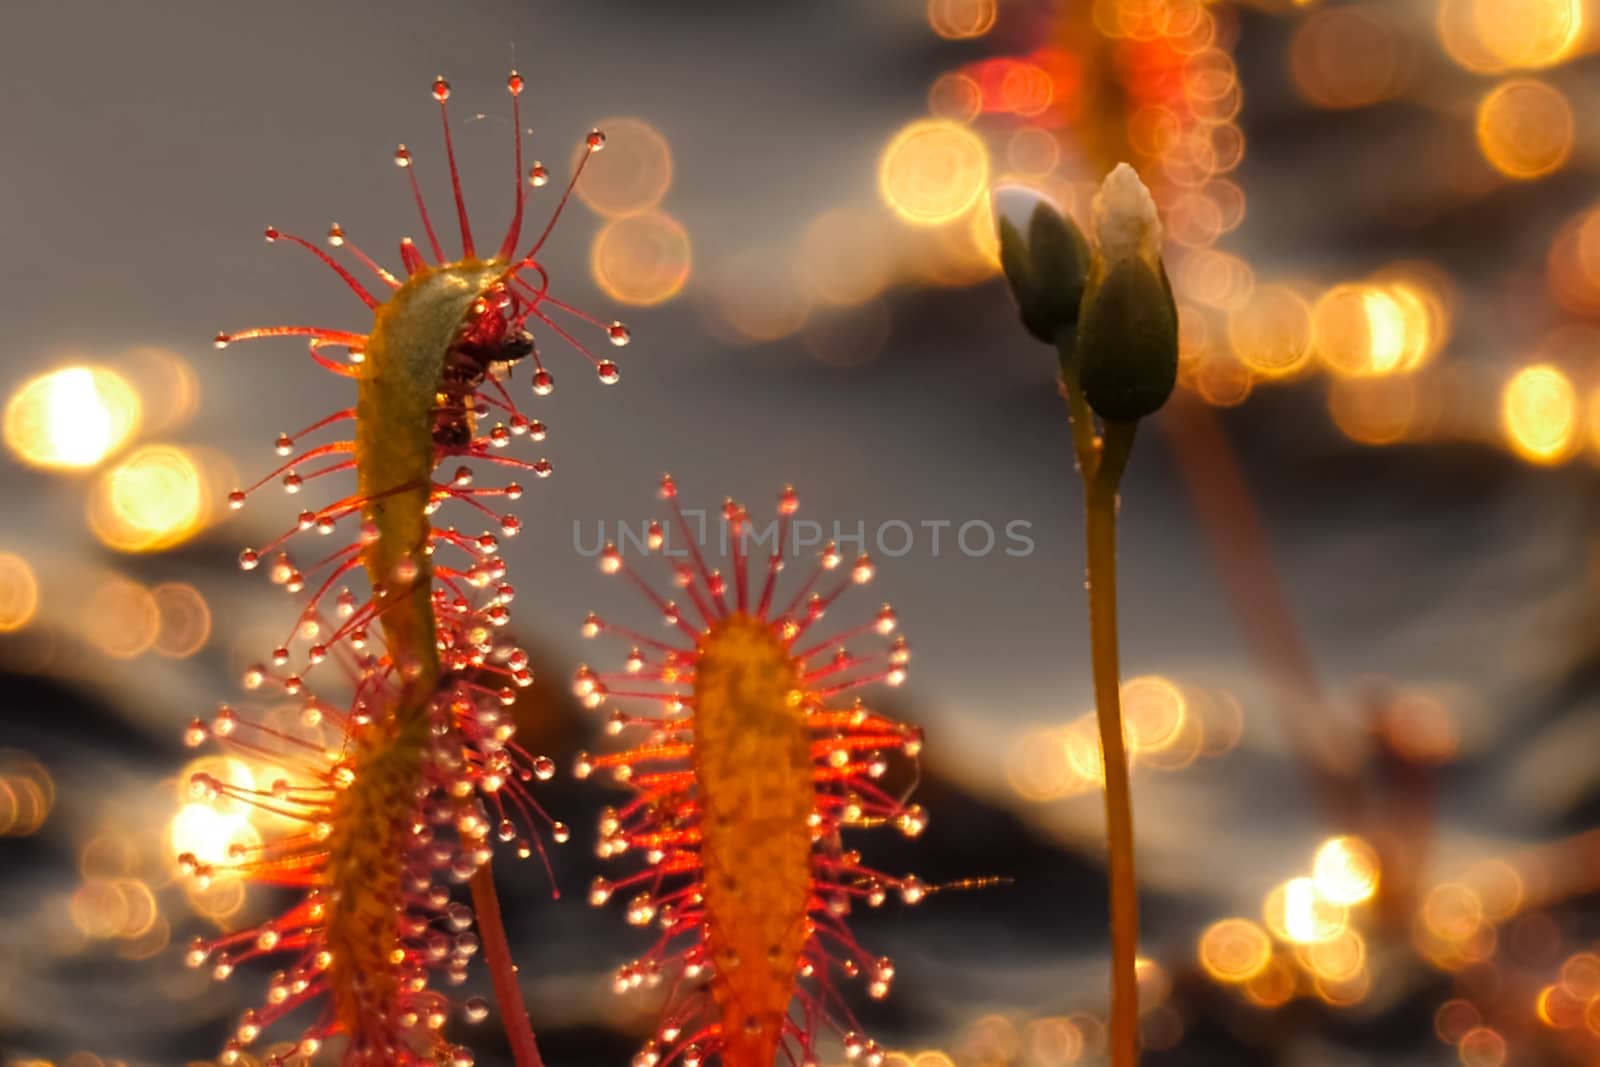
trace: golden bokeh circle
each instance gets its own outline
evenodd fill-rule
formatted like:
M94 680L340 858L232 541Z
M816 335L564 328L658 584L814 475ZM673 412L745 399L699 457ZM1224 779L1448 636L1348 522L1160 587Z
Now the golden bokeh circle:
M1532 180L1548 175L1561 167L1570 158L1575 134L1575 119L1571 105L1565 95L1547 83L1535 79L1521 78L1502 82L1485 95L1478 107L1476 125L1478 143L1484 158L1501 174L1517 180Z
M1583 0L1471 0L1471 16L1477 42L1503 67L1533 69L1553 66L1569 58L1582 39L1584 27Z
M575 195L592 210L606 217L615 218L638 213L656 207L670 188L674 171L671 149L665 137L651 123L639 118L608 118L597 125L606 136L604 152L593 153L585 143L578 149L584 168L574 188Z
M1228 336L1234 355L1254 373L1267 378L1286 377L1304 367L1311 353L1311 310L1307 302L1292 288L1278 283L1258 287L1249 299L1231 311L1228 318Z
M0 552L0 632L13 632L26 626L33 619L39 604L39 586L32 568L25 559L12 553Z
M1558 463L1570 456L1580 439L1580 416L1577 392L1567 375L1552 364L1538 364L1518 371L1508 382L1503 390L1501 406L1502 427L1509 445L1521 457L1535 463L1550 464Z
M5 407L2 432L9 449L25 463L48 469L87 469L97 465L127 441L139 427L141 403L132 385L121 375L104 367L83 365L65 367L31 378L14 391Z
M114 576L102 582L91 595L83 617L83 624L86 636L101 652L115 659L132 659L147 651L154 644L159 626L159 610L152 594L135 580Z
M1264 972L1272 959L1272 944L1269 935L1259 924L1243 918L1230 918L1214 923L1201 934L1198 947L1199 962L1206 973L1218 981L1237 983L1247 982Z
M928 96L929 113L938 118L963 123L972 121L980 114L983 104L983 90L971 76L960 72L946 72L938 77L931 85Z
M211 613L205 599L193 585L183 582L168 582L155 587L151 592L159 613L158 631L154 643L154 649L158 654L170 658L185 658L199 651L209 638L211 629Z
M859 304L877 296L889 283L893 266L886 227L879 215L848 209L833 209L820 214L809 223L801 237L800 259L813 293L822 301L843 305Z
M1375 896L1379 880L1379 858L1374 848L1359 836L1341 835L1329 839L1320 846L1313 860L1312 876L1320 897L1336 904L1349 906L1363 903Z
M969 39L983 36L994 27L998 14L998 0L928 0L927 16L930 27L940 36L949 39Z
M591 248L591 271L598 286L616 301L633 306L657 305L675 297L688 281L692 266L692 250L688 233L676 219L657 209L615 219L597 234Z
M174 445L155 444L138 447L101 476L88 502L88 521L91 529L105 545L123 552L153 552L170 548L190 538L204 526L211 510L211 485L200 465L188 450Z
M721 264L715 276L713 300L719 324L730 329L735 340L743 343L771 341L792 334L803 326L809 315L812 303L811 291L804 271L787 248L779 246L749 247L736 252Z
M981 137L960 123L940 119L926 119L909 123L890 140L879 161L879 188L884 201L904 220L921 225L937 225L958 217L982 197L988 186L990 161L987 146Z

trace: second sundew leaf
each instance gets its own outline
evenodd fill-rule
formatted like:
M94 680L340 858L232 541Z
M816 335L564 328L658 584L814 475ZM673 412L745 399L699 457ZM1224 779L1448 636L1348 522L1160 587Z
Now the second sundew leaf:
M260 550L247 548L239 558L247 570L266 562L275 581L292 592L313 586L293 633L246 675L247 688L268 691L272 704L247 714L226 706L208 723L196 718L184 736L193 746L213 737L252 776L245 782L197 771L189 784L198 799L238 801L294 828L216 856L185 852L180 863L202 884L232 876L305 890L301 902L256 927L191 943L188 961L226 979L245 960L289 952L260 1009L247 1011L221 1060L236 1064L276 1020L318 997L328 999L287 1055L311 1058L332 1041L345 1067L471 1067L473 1055L444 1037L453 1002L429 983L461 984L479 947L472 908L455 898L451 885L472 880L476 895L495 838L526 857L543 848L527 824L542 819L559 843L568 832L541 811L524 784L551 776L555 764L517 748L506 708L532 679L525 652L496 638L514 595L494 532L469 535L434 516L439 505L459 501L513 535L520 522L485 503L521 497L520 484L479 484L470 462L545 476L551 466L503 452L514 438L543 439L543 425L521 413L505 385L505 367L530 358L535 392L548 395L553 381L526 326L534 319L584 353L607 384L618 375L549 316L559 311L601 328L613 346L628 342L626 327L602 323L553 298L536 256L544 238L519 253L524 194L520 131L517 136L515 214L498 252L476 253L445 120L445 141L463 252L447 259L418 189L409 149L394 156L410 178L432 262L408 237L399 244L404 276L388 272L351 243L336 223L328 239L377 275L381 300L333 257L307 240L268 227L267 239L301 246L334 271L373 313L368 334L304 326L267 327L217 335L217 343L283 336L307 337L316 363L356 383L355 404L276 442L287 461L252 487L229 495L235 507L275 477L293 494L323 476L354 470L355 493L301 514L295 526ZM359 525L359 535L303 572L283 546L298 532L333 533ZM307 447L300 439L353 420L350 437ZM332 673L340 701L317 695L306 677ZM365 600L338 582L365 571L372 593ZM461 1007L470 1022L489 1011L476 997ZM524 82L512 73L513 130L522 128L515 102ZM432 91L442 108L450 89L441 78ZM514 971L507 960L495 973L498 987ZM324 354L341 347L351 356L346 364ZM590 154L604 142L597 131L586 139Z
M719 979L712 987L720 1012L726 1064L767 1064L774 1061L809 931L807 908L812 893L811 818L816 802L809 708L800 670L783 639L767 622L740 612L713 626L699 642L694 684L694 775L699 792L707 946Z
M880 905L894 889L907 904L921 901L930 888L913 875L896 877L869 868L843 838L851 831L888 824L915 838L927 823L921 807L891 795L879 783L894 758L916 759L922 734L847 697L874 683L899 684L910 653L887 604L854 625L827 634L818 623L849 587L870 582L875 568L865 555L848 565L832 544L797 589L780 597L778 578L797 500L792 489L781 495L775 542L751 530L745 509L730 501L722 508L732 557L728 576L708 566L667 477L660 491L672 508L672 525L651 524L647 546L668 556L683 605L655 591L612 544L600 555L603 572L627 573L669 625L669 641L590 615L585 635L611 634L633 645L620 672L579 669L574 689L590 708L618 700L609 720L614 731L645 734L624 751L579 758L579 776L605 769L638 793L634 800L601 815L599 854L643 856L644 867L617 880L597 879L589 896L596 906L624 893L630 923L660 926L653 949L616 972L619 991L668 979L673 989L655 1033L633 1059L634 1067L684 1066L771 1067L775 1061L814 1065L824 1032L838 1032L848 1056L866 1067L878 1067L885 1053L859 1030L836 986L845 979L864 979L870 997L887 996L894 973L890 960L868 954L849 931L848 918L855 904ZM749 558L746 542L776 544L763 563ZM880 650L860 649L858 639L874 633L889 639ZM657 714L622 710L643 703Z
M377 309L358 384L355 448L359 494L367 501L363 512L377 538L363 551L363 562L374 588L382 588L391 602L383 608L382 624L389 647L410 660L415 693L429 693L439 676L433 603L432 559L426 550L433 532L428 507L434 491L436 409L450 401L441 388L446 359L470 315L485 315L484 295L504 282L506 263L473 259L415 273Z

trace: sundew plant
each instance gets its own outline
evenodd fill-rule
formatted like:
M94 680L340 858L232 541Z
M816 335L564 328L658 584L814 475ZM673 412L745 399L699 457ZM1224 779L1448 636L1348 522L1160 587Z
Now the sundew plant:
M290 825L283 835L230 850L225 867L252 879L305 889L302 901L261 926L193 944L188 960L225 978L240 964L262 954L283 957L260 1008L247 1012L222 1054L233 1062L280 1018L315 1000L322 1005L289 1054L311 1058L332 1038L349 1064L472 1064L473 1054L442 1036L453 1005L433 984L460 984L480 947L490 964L519 1063L538 1062L500 925L490 862L496 840L524 855L569 835L532 797L529 783L552 774L551 762L521 749L503 710L531 680L526 653L499 638L516 591L498 554L500 538L517 534L520 519L490 506L522 497L522 483L481 484L473 467L545 478L551 465L504 451L516 438L542 440L543 425L521 413L505 383L514 364L530 360L535 393L552 392L530 320L591 359L602 382L616 382L619 373L550 316L564 314L620 346L630 337L621 323L604 324L552 296L537 257L563 206L525 251L521 241L527 187L545 183L542 165L524 177L519 99L525 83L514 71L507 80L515 121L514 214L494 253L480 258L462 194L446 107L450 86L435 80L461 248L460 258L446 258L404 145L394 158L413 183L426 252L408 237L399 242L402 276L381 267L334 226L327 236L376 278L382 300L318 245L269 227L267 241L298 244L331 270L375 316L368 334L304 326L274 326L218 334L218 348L243 340L304 335L318 364L356 383L356 404L277 442L287 461L251 488L279 479L295 495L311 480L354 469L357 492L302 512L294 530L239 557L247 571L262 566L293 595L311 589L294 634L244 677L247 690L299 705L298 720L285 724L229 707L190 726L187 739L261 757L284 770L266 789L242 790L202 772L190 784L196 795L256 803ZM337 535L347 542L302 569L284 547L293 538ZM463 503L493 528L471 534L445 522L441 507ZM202 882L217 875L216 866L185 853L179 863ZM345 700L322 696L307 681L313 669L349 695ZM353 436L314 446L301 439L349 423ZM455 883L470 883L476 912L451 892ZM366 597L338 586L358 574L366 579ZM601 150L605 135L596 129L585 141L587 153ZM236 490L229 501L243 507L251 490ZM482 1018L487 1007L469 1002L467 1014Z

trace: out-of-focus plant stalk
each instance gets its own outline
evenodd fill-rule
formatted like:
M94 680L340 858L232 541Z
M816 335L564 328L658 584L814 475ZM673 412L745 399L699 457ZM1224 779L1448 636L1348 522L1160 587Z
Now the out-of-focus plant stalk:
M1098 732L1101 746L1107 833L1112 979L1112 1005L1108 1041L1112 1067L1133 1067L1139 1056L1138 988L1136 967L1139 921L1130 773L1124 738L1120 691L1116 573L1116 523L1120 480L1132 445L1136 423L1108 424L1104 438L1097 441L1091 424L1088 428L1089 449L1078 454L1084 486L1086 555L1092 667ZM1072 404L1075 439L1084 436L1077 427L1087 424L1088 409L1076 387L1068 382L1068 396L1077 391L1079 400Z
M471 896L494 994L516 1067L543 1067L543 1063L522 997L517 969L513 961L503 922L490 860L479 867L470 880Z
M1116 592L1116 526L1120 486L1139 420L1162 407L1175 385L1177 364L1177 312L1159 252L1161 228L1152 199L1132 168L1124 164L1109 174L1093 206L1098 247L1092 248L1074 224L1040 196L1016 187L995 191L1002 265L1026 330L1056 347L1085 503L1085 530L1092 669L1102 761L1107 822L1112 989L1109 1056L1112 1067L1137 1067L1139 1057L1138 912L1130 775L1121 711Z

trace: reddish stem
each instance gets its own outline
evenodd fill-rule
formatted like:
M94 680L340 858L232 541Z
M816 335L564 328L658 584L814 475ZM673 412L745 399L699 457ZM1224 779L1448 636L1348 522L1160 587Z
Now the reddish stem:
M491 863L486 861L470 879L471 893L485 960L490 972L494 994L516 1067L543 1067L543 1063L522 998L518 976L504 929Z

